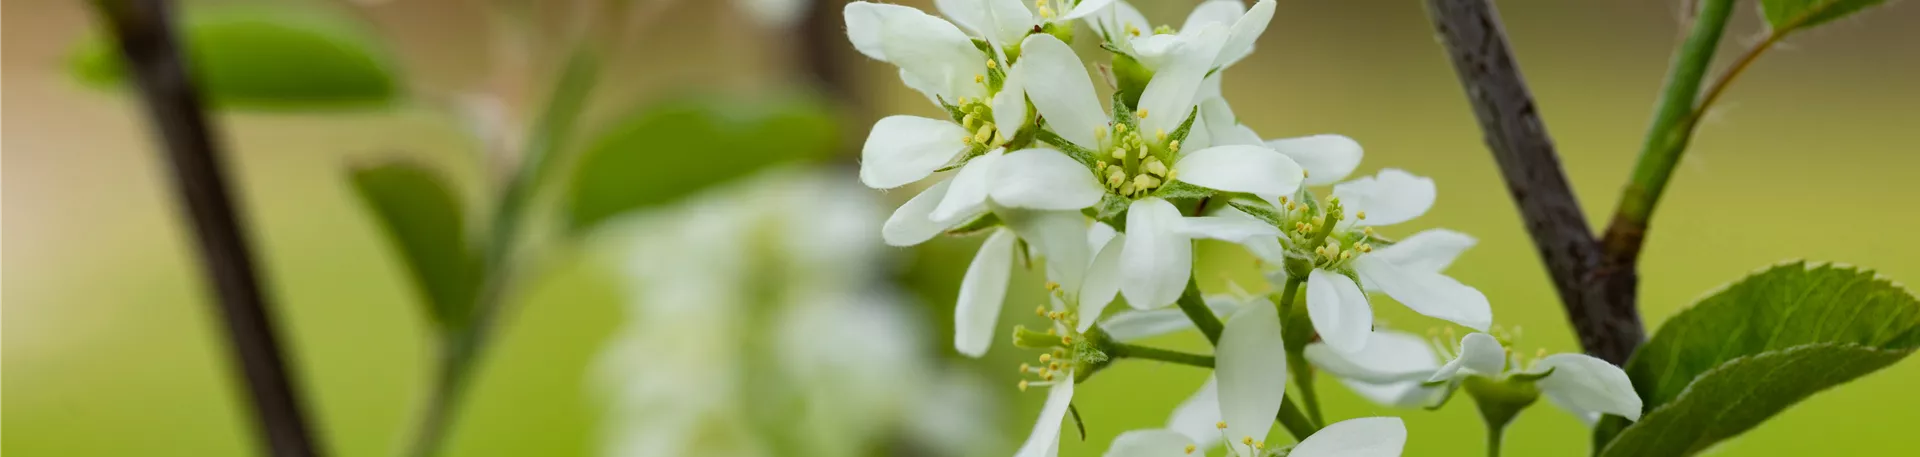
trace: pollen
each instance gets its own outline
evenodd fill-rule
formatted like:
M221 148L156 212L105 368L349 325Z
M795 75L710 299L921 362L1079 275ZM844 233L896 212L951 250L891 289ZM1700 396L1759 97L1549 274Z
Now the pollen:
M997 61L990 59L986 61L986 67L990 69L998 68Z
M1226 422L1222 421L1215 423L1217 429L1225 430L1228 426Z
M1179 152L1180 148L1180 141L1178 140L1170 141L1169 148L1172 152Z
M1039 15L1043 18L1052 19L1054 15L1053 11L1047 7L1043 6L1039 8Z
M1149 114L1148 110L1143 108L1135 113L1138 118L1143 119L1147 118Z
M1105 141L1108 133L1107 129L1102 127L1095 127L1094 132L1095 139L1098 141Z
M1366 212L1364 211L1360 211L1356 212L1355 216L1358 220L1362 220L1366 219Z
M1042 306L1036 306L1035 310L1035 314L1039 316L1045 316L1047 312L1043 304Z
M1185 448L1185 454L1193 454L1196 450L1196 445L1192 444L1188 444Z
M1119 160L1123 160L1126 158L1126 154L1125 149L1117 148L1112 151L1111 155L1114 159Z
M1254 439L1250 436L1244 436L1242 442L1242 443L1251 447L1254 443Z
M1146 170L1150 173L1156 176L1166 176L1169 171L1165 165L1157 159L1149 159L1145 165Z
M1129 35L1137 37L1141 35L1141 31L1138 27L1131 24L1126 25L1126 31Z
M1095 162L1095 168L1097 172L1104 172L1107 167L1109 166L1107 162L1103 161Z
M1018 381L1018 389L1023 392L1027 390L1029 386L1029 381L1025 380Z
M984 75L976 74L974 78L975 84L984 83L985 79Z
M1062 336L1062 345L1069 345L1073 344L1073 336Z
M1051 359L1051 354L1046 354L1044 353L1040 355L1038 360L1043 363L1048 363Z
M1155 129L1155 135L1156 141L1161 142L1165 142L1168 136L1164 129Z
M1116 124L1114 128L1117 134L1124 134L1127 130L1126 124Z
M1050 291L1057 290L1061 287L1059 283L1050 281L1045 284L1045 288Z
M1363 234L1370 236L1374 236L1374 229L1371 227L1364 227L1363 230ZM1364 220L1364 215L1360 217ZM1360 214L1364 214L1363 212Z

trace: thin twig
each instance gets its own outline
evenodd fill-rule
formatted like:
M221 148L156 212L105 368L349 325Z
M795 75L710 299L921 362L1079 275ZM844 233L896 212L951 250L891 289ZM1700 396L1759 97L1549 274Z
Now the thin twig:
M194 82L190 77L172 25L170 6L165 0L98 0L94 6L102 21L110 26L147 109L148 116L161 140L172 171L175 190L193 227L201 263L217 294L216 309L222 320L236 367L246 384L264 449L274 456L303 457L320 455L320 444L306 421L300 394L276 334L270 307L261 288L239 212L224 176L219 148Z

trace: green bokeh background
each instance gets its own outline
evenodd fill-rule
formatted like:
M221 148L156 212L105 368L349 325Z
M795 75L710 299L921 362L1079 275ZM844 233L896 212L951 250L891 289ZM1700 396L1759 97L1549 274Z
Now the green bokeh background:
M4 272L2 453L15 456L242 455L253 450L242 410L164 174L130 99L81 87L61 74L63 56L89 25L82 1L17 0L4 5ZM1920 85L1920 7L1897 4L1807 33L1763 59L1709 115L1658 213L1643 262L1642 310L1653 326L1708 290L1775 261L1802 258L1866 265L1896 280L1920 281L1920 212ZM422 101L394 111L364 114L223 116L231 163L286 335L324 435L336 455L383 455L395 450L425 384L426 328L403 270L339 172L351 160L394 150L437 162L467 178L471 198L481 175L476 147L438 109L448 96L485 85L484 17L467 2L401 0L362 11L396 45ZM1284 1L1252 58L1227 73L1226 91L1242 120L1269 138L1338 131L1367 146L1363 173L1390 165L1435 178L1442 198L1430 214L1392 234L1443 225L1482 239L1450 272L1491 297L1499 324L1525 329L1519 350L1573 351L1577 347L1418 1ZM1507 27L1578 194L1595 224L1603 222L1632 163L1680 24L1672 1L1502 2ZM575 254L548 262L512 311L453 437L451 456L590 455L600 449L599 402L583 378L620 318L611 273ZM797 80L786 33L757 29L728 2L688 2L666 6L619 56L594 112L602 118L644 100L691 89L762 95ZM1876 455L1907 447L1906 430L1920 424L1920 362L1910 360L1798 405L1717 451L1718 455ZM1095 455L1122 430L1154 426L1205 378L1200 369L1126 361L1081 386L1077 404L1088 421L1088 441L1063 444L1062 455ZM1411 455L1480 455L1481 428L1468 401L1435 412L1407 411ZM909 251L903 273L938 316L945 312L976 239L957 239ZM1507 455L1571 455L1585 450L1585 429L1570 416L1545 406L1526 413L1509 432ZM865 109L851 129L862 134L875 113L937 113L899 84L884 63L857 61ZM1012 366L1027 355L1002 348L978 367L1005 376L1008 406L1000 415L1009 448L1023 438L1041 395L1012 393ZM1249 258L1222 245L1202 248L1203 288L1257 284ZM1335 418L1390 414L1322 379L1327 411ZM1002 323L1010 329L1042 295L1036 278L1016 279ZM1733 24L1722 55L1734 53L1760 33L1750 3ZM1436 324L1394 305L1376 306L1389 325L1418 332ZM658 167L728 160L717 151L663 151ZM1177 25L1191 2L1144 0L1148 17ZM1202 350L1198 337L1184 334L1153 343Z

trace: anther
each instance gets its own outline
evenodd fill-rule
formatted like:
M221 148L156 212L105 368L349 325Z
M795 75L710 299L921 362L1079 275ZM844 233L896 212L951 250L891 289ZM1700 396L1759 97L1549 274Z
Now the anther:
M1136 116L1141 119L1147 118L1149 114L1148 110L1144 108L1136 112Z
M1254 443L1254 439L1250 436L1244 436L1242 442L1242 443L1251 447Z
M1124 160L1126 157L1126 151L1121 148L1116 148L1110 154L1114 159L1119 160Z
M1188 444L1185 448L1185 454L1193 454L1196 450L1196 445L1192 444Z
M997 61L990 59L986 63L987 68L992 69L998 67Z
M1044 305L1040 306L1036 306L1035 310L1035 314L1040 316L1044 316L1047 312L1045 306Z
M1021 380L1018 384L1019 390L1023 392L1027 390L1029 386L1029 381L1025 380Z
M1178 140L1170 141L1169 148L1172 152L1179 152L1180 148L1180 141Z
M1040 355L1038 360L1043 363L1047 363L1047 362L1051 361L1051 354L1044 353Z
M1166 166L1156 158L1157 159L1149 159L1145 165L1146 171L1157 176L1167 176L1168 170Z
M1155 137L1157 142L1167 142L1167 133L1162 129L1155 129Z
M1364 211L1360 211L1356 212L1355 217L1359 220L1364 220L1366 217L1366 212Z
M1151 154L1149 150L1145 144L1141 144L1137 147L1138 157L1139 159L1143 159L1147 158Z
M1097 161L1095 167L1097 172L1104 172L1107 167L1109 166L1107 162L1103 161Z
M1045 288L1050 291L1057 290L1061 287L1059 283L1051 281L1049 281L1045 284Z
M1032 367L1028 364L1023 362L1019 366L1019 372L1023 374L1028 373Z
M1108 133L1107 129L1103 127L1095 127L1094 132L1097 141L1104 141Z
M1226 422L1222 421L1215 423L1217 429L1219 429L1223 430L1227 428L1228 428L1228 426Z
M1062 336L1062 345L1073 345L1073 336Z
M1344 260L1352 258L1354 252L1351 250L1347 250L1340 253L1340 260Z

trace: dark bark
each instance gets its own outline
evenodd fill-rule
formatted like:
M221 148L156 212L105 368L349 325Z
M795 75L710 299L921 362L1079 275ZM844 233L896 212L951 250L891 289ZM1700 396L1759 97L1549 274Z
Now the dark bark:
M1428 0L1429 12L1482 128L1487 143L1551 277L1566 312L1587 353L1620 365L1646 337L1635 305L1636 273L1632 257L1605 256L1572 192L1552 142L1510 48L1497 12L1489 0Z
M271 312L258 280L245 230L224 177L217 145L197 91L189 75L171 23L173 17L165 0L98 0L95 5L102 21L114 32L132 82L136 84L172 172L172 185L194 230L198 257L216 295L215 303L239 374L245 382L262 442L269 456L319 456L319 445L305 419L298 391L276 334Z

